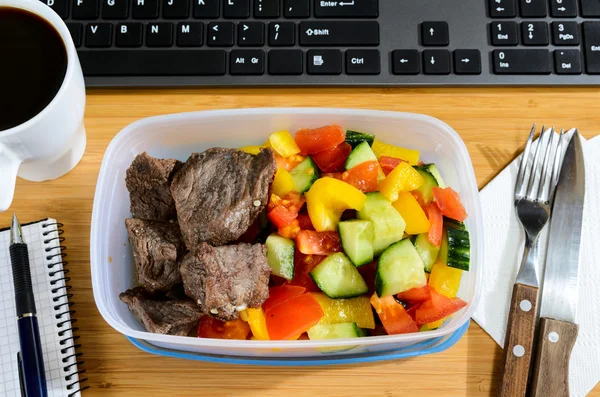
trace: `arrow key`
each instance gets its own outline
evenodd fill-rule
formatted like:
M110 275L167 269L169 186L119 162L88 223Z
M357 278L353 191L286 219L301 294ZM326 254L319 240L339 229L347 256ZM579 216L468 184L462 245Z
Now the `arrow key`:
M263 22L242 22L238 24L238 46L264 46L264 32L265 28Z
M450 74L450 52L446 50L423 50L423 56L424 74L435 74L439 75Z
M470 75L473 74L481 74L481 60L480 51L478 50L459 49L454 51L454 70L456 74Z
M488 5L489 13L490 17L495 18L511 18L516 17L516 7L515 0L488 0Z
M443 22L423 22L421 25L421 32L422 44L425 46L447 46L449 43L449 35L448 26L447 22Z
M419 50L394 50L392 53L392 73L396 75L414 75L419 74L420 70Z
M552 17L577 17L577 9L576 0L551 0L550 4L550 13Z
M207 42L208 46L233 46L234 40L234 23L230 22L212 22L208 24L207 35Z

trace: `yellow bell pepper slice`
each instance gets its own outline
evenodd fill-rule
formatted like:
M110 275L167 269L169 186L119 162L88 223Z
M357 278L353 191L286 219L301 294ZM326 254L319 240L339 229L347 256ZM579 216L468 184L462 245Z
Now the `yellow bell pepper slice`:
M367 197L360 190L345 182L329 177L325 177L317 180L306 194L307 206L309 216L313 225L317 231L333 231L337 230L337 224L340 220L343 211L349 209L361 210Z
M400 192L399 195L398 200L392 203L394 207L400 214L406 223L405 233L412 235L424 233L428 232L430 228L430 222L425 213L413 195L409 192Z
M411 165L417 165L419 162L420 152L416 150L408 149L384 143L378 140L374 140L372 147L373 152L375 153L378 159L382 156L387 156L401 159L407 161Z
M300 149L292 136L287 130L283 130L274 133L270 135L268 142L273 149L281 156L285 158L300 153Z
M258 146L253 145L249 146L245 146L238 149L238 150L243 151L250 154L256 155L260 153L261 148L263 148L263 146Z
M398 200L400 192L406 192L414 190L421 186L424 181L422 176L411 166L408 163L402 162L389 173L385 179L379 186L380 193L389 200L393 202Z
M345 299L331 299L321 292L311 293L320 305L325 315L321 319L318 324L335 324L352 322L356 323L359 328L375 329L375 320L368 296L360 296L355 298Z
M422 325L419 331L423 332L425 331L434 330L442 326L444 322L449 318L447 317L444 318L434 322L429 323Z
M277 168L277 169L272 186L272 193L280 197L284 196L295 189L293 178L289 172L282 168Z
M249 325L254 339L259 340L269 340L269 337L266 325L266 320L264 312L262 308L250 308L246 309L248 316L248 325Z
M462 270L450 267L440 262L435 262L432 268L429 280L429 285L439 293L449 298L455 298L459 289L462 275Z

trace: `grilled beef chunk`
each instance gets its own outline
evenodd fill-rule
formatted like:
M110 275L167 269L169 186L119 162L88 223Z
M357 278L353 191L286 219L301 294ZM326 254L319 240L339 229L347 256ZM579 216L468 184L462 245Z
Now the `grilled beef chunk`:
M181 277L179 267L180 262L184 255L185 249L177 223L166 223L130 218L125 221L136 269L138 281L151 292L162 291L167 291L176 284L181 282Z
M202 242L196 251L188 253L184 258L181 265L181 272L186 294L195 300L205 313L226 321L238 318L238 312L247 307L256 308L261 306L268 296L268 284L271 271L266 258L266 247L261 244L240 244L216 247Z
M183 238L189 250L193 252L200 243L206 242L214 246L220 246L236 240L245 232L268 203L270 187L277 167L272 149L263 149L257 156L234 149L213 148L201 153L194 153L174 176L171 189L177 210L177 214Z
M148 292L141 287L138 287L128 290L120 294L119 298L126 303L135 316L145 327L149 332L172 335L187 336L193 328L197 326L199 319L202 315L200 308L191 300L152 300Z
M145 152L136 156L136 157L126 172L126 185L130 195L130 209L132 214L135 218L159 221L175 220L177 217L175 206L170 190L170 186L173 174L183 165L180 161L172 159L157 159L150 156Z

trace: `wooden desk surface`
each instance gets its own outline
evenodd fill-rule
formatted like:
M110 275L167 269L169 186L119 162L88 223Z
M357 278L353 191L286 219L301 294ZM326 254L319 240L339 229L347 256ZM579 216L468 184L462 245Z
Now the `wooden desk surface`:
M104 322L94 303L89 270L89 240L91 213L96 181L105 149L115 134L131 122L144 117L170 113L211 109L276 106L305 106L362 108L423 113L439 118L454 128L466 142L475 167L478 183L481 188L512 160L522 147L533 121L566 128L576 126L588 138L600 134L600 90L596 88L562 89L283 89L140 90L92 90L88 93L85 123L88 135L87 148L81 163L65 177L44 184L18 181L14 203L8 212L0 214L0 225L9 225L9 215L15 210L23 223L47 216L56 218L65 224L71 281L75 297L79 331L90 388L83 396L148 396L152 395L217 396L301 396L310 395L322 397L473 396L489 396L495 394L502 351L478 325L472 323L468 332L455 346L443 353L401 361L326 368L272 368L213 364L163 358L141 352ZM590 396L600 396L599 384Z

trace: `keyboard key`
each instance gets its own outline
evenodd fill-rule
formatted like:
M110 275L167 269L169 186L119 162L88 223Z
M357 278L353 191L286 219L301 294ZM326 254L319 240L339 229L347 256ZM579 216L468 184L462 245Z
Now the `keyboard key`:
M146 45L149 47L167 47L172 46L173 42L173 24L169 23L154 23L146 25Z
M42 2L54 10L62 19L66 19L68 15L68 0L42 0Z
M516 16L516 7L515 0L488 0L489 10L490 17L495 18L512 18Z
M554 50L555 62L555 68L557 74L581 74L582 72L581 55L579 50Z
M168 19L187 19L189 15L189 4L188 0L163 0L163 18Z
M372 21L360 21L356 22L342 21L307 21L300 23L300 45L307 46L370 46L379 44L379 26L378 22Z
M244 18L248 18L250 15L250 0L223 0L224 10L223 14L225 18L237 19Z
M377 75L381 73L380 58L380 54L378 50L346 50L346 73L350 75Z
M93 23L86 26L85 41L86 47L109 47L112 43L112 24L108 23Z
M480 51L478 50L459 49L454 51L454 73L462 75L470 75L481 74L481 60Z
M551 74L551 63L549 50L541 49L509 49L507 50L493 50L493 63L494 73L499 74Z
M374 18L379 16L378 7L378 0L331 1L314 0L314 13L316 17L337 18L345 18L349 17L356 18Z
M581 0L581 15L584 17L600 17L600 1L596 0Z
M577 22L553 22L552 27L553 43L558 46L563 45L579 45L580 42L579 37L579 28Z
M209 46L233 46L234 40L234 23L230 22L212 22L208 25L207 36L207 42Z
M138 47L142 45L142 23L123 23L117 25L116 37L115 42L117 47Z
M520 0L520 4L521 16L525 18L542 18L547 16L547 0Z
M264 46L264 24L261 22L242 22L238 24L238 46Z
M264 52L261 50L233 50L230 54L230 75L260 75L264 74Z
M522 41L524 45L530 45L534 46L539 45L549 45L549 38L548 25L544 22L521 22L522 37Z
M98 0L73 0L72 19L81 20L92 20L98 18L99 10L99 5Z
M600 21L587 21L583 23L583 34L585 53L586 71L590 74L600 74Z
M182 22L177 25L177 46L182 47L197 47L202 46L203 42L203 23L199 22Z
M218 18L220 13L219 10L219 4L220 6L219 0L193 0L193 14L194 18Z
M516 22L507 22L495 21L490 24L491 30L491 40L493 45L498 46L510 46L518 44L518 31Z
M550 13L552 17L577 17L577 11L576 0L550 0Z
M392 53L392 73L396 75L414 75L419 74L420 70L419 50L394 50Z
M270 50L268 58L268 64L269 74L274 75L299 75L303 73L303 54L301 50Z
M79 58L86 76L162 76L175 75L179 76L218 75L224 75L226 70L226 53L222 50L155 50L151 51L129 50L109 50L103 51L100 57L96 51L84 51L79 53Z
M271 22L269 25L269 46L293 46L295 43L295 23L291 22Z
M101 6L102 8L102 12L101 14L103 19L117 20L126 19L128 16L128 4L129 0L102 0Z
M342 52L339 50L329 49L331 50L309 50L307 53L307 63L308 65L307 70L308 74L315 75L339 75L342 71Z
M309 0L284 0L284 16L287 18L308 18L310 15L310 11Z
M158 18L159 11L159 7L158 0L133 0L132 15L134 19L153 19Z
M424 74L450 74L450 55L449 51L445 50L424 50L423 53Z
M423 22L421 25L421 32L422 44L425 46L447 46L449 43L449 35L448 26L447 22Z
M280 14L279 6L280 0L254 0L254 14L255 18L279 18Z
M68 28L74 43L75 47L80 47L82 43L82 36L83 28L82 24L78 23L67 23L67 28Z

